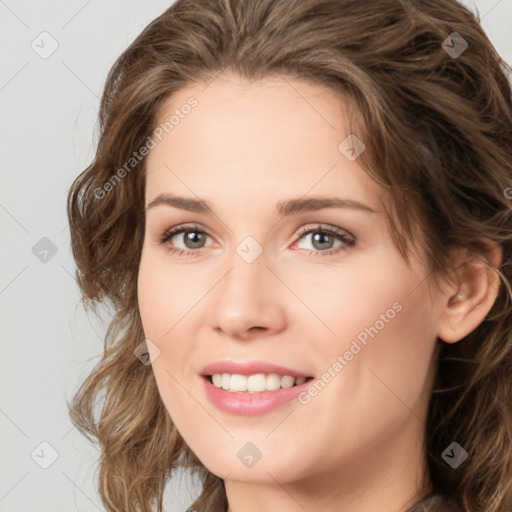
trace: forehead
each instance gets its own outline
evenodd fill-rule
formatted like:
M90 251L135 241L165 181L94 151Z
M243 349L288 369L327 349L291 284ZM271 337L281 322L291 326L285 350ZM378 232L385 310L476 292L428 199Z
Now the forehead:
M285 107L292 105L311 109L318 115L323 116L326 122L332 121L333 117L328 111L332 109L347 108L351 102L346 94L322 84L302 78L298 78L287 75L279 75L275 74L256 79L247 79L230 71L226 71L206 81L192 82L174 92L164 103L159 112L161 119L167 118L172 109L192 95L204 106L221 101L223 103L231 104L254 103L255 99L260 104L265 103L277 106L277 102ZM351 112L352 116L356 112Z
M339 147L349 134L347 128L355 123L356 109L344 96L328 87L288 77L271 77L251 82L234 75L221 75L209 83L193 83L175 92L160 109L156 128L160 127L161 139L148 157L148 187L161 186L164 178L169 184L181 175L203 190L201 184L207 176L211 184L222 183L233 190L237 185L274 191L285 188L296 195L304 195L309 189L330 190L334 187L350 191L361 198L377 191L376 184L366 175L357 161L350 161Z

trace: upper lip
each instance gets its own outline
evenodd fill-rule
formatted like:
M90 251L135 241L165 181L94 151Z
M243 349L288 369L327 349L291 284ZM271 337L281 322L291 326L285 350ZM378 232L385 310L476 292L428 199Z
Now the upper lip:
M234 362L230 361L219 361L207 365L199 372L204 376L224 373L245 375L247 376L261 373L268 374L273 373L281 375L285 375L297 378L302 377L309 377L312 376L294 369L281 366L270 362L260 361Z

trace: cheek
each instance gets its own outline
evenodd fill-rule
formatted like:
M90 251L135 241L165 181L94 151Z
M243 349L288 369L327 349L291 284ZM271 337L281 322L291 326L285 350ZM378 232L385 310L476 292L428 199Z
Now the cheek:
M412 408L429 386L428 374L436 341L433 316L428 307L428 301L423 286L401 299L402 310L395 317L382 331L382 343L378 343L374 352L373 363L375 370L376 378L380 378L382 385L387 385L390 389L390 394L394 391L402 400Z
M164 399L169 389L177 390L184 378L190 378L192 370L189 365L195 346L195 326L199 324L196 316L199 310L196 306L199 300L204 294L204 290L200 289L200 284L189 275L175 267L171 271L165 257L155 251L142 252L138 278L138 298L139 310L145 337L151 340L159 348L159 354L152 366L159 386L163 392Z
M178 268L170 269L166 256L165 250L143 249L138 274L138 302L140 314L146 337L164 340L172 336L172 329L191 309L193 305L197 300L196 296L200 292L197 281L189 278Z
M408 403L414 403L423 390L436 340L435 329L435 313L430 306L427 284L421 271L417 270L417 277L398 256L382 254L382 258L375 259L373 263L351 268L351 272L336 281L330 282L323 292L330 300L322 300L323 308L321 315L333 332L312 349L315 360L323 362L324 368L318 371L327 371L342 357L343 368L333 371L338 375L345 375L344 379L338 378L335 387L343 385L344 380L349 378L354 387L352 397L367 400L371 393L388 402L396 399L386 385Z
M379 365L386 368L388 374L394 372L403 378L421 383L420 374L412 375L416 371L426 371L436 338L435 333L435 313L431 305L425 270L418 266L413 273L400 258L394 261L377 276L373 276L375 299L371 301L373 318L368 318L366 328L376 335L372 339L374 351L379 358ZM408 379L410 373L413 379Z
M189 357L192 345L187 339L187 333L183 330L186 324L186 309L183 304L183 292L178 291L176 284L171 282L172 278L152 255L142 252L138 278L138 296L139 310L145 337L153 342L159 349L158 355L152 362L152 368L162 401L178 428L184 428L182 414L185 403L188 415L195 405L187 399L187 395L180 384L184 381L183 370Z
M160 337L165 330L165 317L162 313L168 300L166 296L165 288L158 284L158 272L154 266L142 254L138 277L138 305L145 336L151 339Z
M374 336L382 338L382 334L391 330L390 326L397 328L404 316L403 309L405 304L412 303L408 310L416 309L420 304L414 304L417 294L411 292L417 284L415 279L400 262L382 252L364 260L356 261L345 268L336 269L320 281L315 282L310 278L296 276L295 285L298 295L307 298L307 304L330 331L322 330L325 336L320 346L326 347L330 351L344 349L346 343L348 349L352 340L358 337L363 344Z

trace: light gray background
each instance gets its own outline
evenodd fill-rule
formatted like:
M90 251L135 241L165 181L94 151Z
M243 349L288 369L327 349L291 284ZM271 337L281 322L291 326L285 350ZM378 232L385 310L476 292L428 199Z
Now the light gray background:
M138 1L134 0L60 0L41 2L33 0L0 0L0 163L1 174L0 203L1 243L0 302L2 354L0 361L1 396L0 419L1 460L0 465L0 512L95 512L104 510L95 488L97 449L83 438L72 425L67 414L66 401L99 359L110 315L105 308L102 321L83 310L74 277L75 265L71 254L66 212L66 196L73 179L91 162L97 137L97 118L99 99L106 76L115 59L147 24L172 4L171 0ZM465 4L478 7L484 28L502 56L512 65L512 0L476 0ZM184 511L191 503L200 487L185 476L166 490L167 511ZM45 249L37 245L43 237L48 238L58 251L54 254L33 254ZM48 58L43 58L30 46L34 40L40 53L52 49L53 39L59 46ZM37 464L51 461L51 450L41 442L49 443L59 455L46 470ZM39 35L46 30L52 37Z

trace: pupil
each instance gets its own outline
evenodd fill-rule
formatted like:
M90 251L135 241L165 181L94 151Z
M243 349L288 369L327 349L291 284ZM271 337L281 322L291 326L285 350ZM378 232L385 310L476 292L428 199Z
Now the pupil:
M330 237L331 235L319 233L318 232L314 234L313 239L313 243L317 242L318 240L319 242L318 237L320 237L320 239L323 239L327 237ZM326 248L324 247L319 247L322 248Z
M196 244L200 245L201 239L202 234L198 234L198 232L192 231L188 231L190 232L186 232L186 240L192 243L193 247L189 247L192 248L196 248Z

